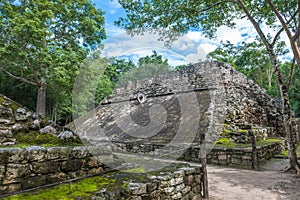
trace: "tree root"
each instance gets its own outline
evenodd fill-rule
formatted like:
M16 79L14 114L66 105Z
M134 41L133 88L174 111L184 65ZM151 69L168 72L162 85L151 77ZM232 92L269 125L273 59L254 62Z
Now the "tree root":
M282 171L281 169L281 172L285 173L289 172L298 174L296 175L299 176L300 176L300 169L299 165L297 165L293 167L289 166L285 167Z

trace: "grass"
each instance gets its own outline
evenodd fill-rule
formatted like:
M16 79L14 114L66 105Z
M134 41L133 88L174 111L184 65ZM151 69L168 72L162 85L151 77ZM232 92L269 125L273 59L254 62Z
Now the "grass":
M115 184L116 180L110 178L97 176L95 177L88 178L75 182L66 184L62 184L51 188L42 189L34 192L29 192L11 196L9 197L4 198L3 200L51 200L49 199L58 200L62 200L85 199L90 199L89 197L95 192L105 187L115 187Z
M296 151L297 156L299 157L300 155L300 144L298 144ZM288 157L288 150L286 150L281 154L279 154L279 156L283 156Z
M83 144L79 142L75 142L69 141L70 142L63 141L56 137L56 136L48 134L42 134L36 131L30 131L27 133L24 132L16 134L15 139L16 137L17 143L18 144L7 146L0 146L2 148L9 148L14 147L25 148L31 146L41 146L45 147L56 146L80 146Z
M123 170L119 171L121 172L128 173L147 173L147 171L142 167L136 167L138 168L134 168Z
M252 145L251 143L245 144L239 144L231 141L227 138L221 138L215 142L215 146L218 147L235 148L243 148L252 147ZM278 143L283 141L281 139L273 138L271 139L264 140L258 141L256 142L256 146L264 146L273 143Z
M3 200L74 200L72 199L81 200L90 199L97 192L105 188L108 193L111 191L115 192L119 190L123 190L127 188L128 183L132 182L141 183L149 183L150 179L148 178L153 175L157 175L168 174L173 171L182 167L187 166L179 163L174 163L158 171L149 173L144 173L145 169L143 167L139 167L132 169L125 170L107 173L102 175L83 179L75 182L67 183L43 189L41 189L31 192L27 192L3 198ZM144 172L142 173L136 173L138 172Z

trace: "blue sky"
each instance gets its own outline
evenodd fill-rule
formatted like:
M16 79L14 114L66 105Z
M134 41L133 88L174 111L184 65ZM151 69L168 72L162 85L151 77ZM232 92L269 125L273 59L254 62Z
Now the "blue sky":
M211 40L204 37L199 31L195 30L189 32L173 43L170 49L166 48L162 42L156 40L160 37L157 35L146 34L142 36L136 36L132 37L126 34L126 32L118 27L114 26L114 21L121 17L125 16L125 12L117 0L93 0L97 7L105 11L105 15L107 38L104 42L105 48L103 54L106 56L129 58L133 60L138 60L139 57L150 55L153 50L155 50L169 60L169 64L173 65L177 65L189 63L194 63L205 59L206 55L217 48L221 42L229 41L232 43L237 45L242 42L252 42L257 34L249 21L245 18L239 21L236 21L237 27L233 29L223 26L218 29L216 35L217 35L216 39ZM271 34L275 34L270 30L264 29Z

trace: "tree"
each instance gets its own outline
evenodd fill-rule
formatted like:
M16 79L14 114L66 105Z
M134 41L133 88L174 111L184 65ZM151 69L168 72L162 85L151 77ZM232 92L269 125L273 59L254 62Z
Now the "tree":
M129 81L138 80L148 77L152 77L161 73L168 72L172 70L172 67L168 64L168 60L167 59L163 59L162 55L159 55L156 51L152 51L152 55L139 58L138 62L136 67L132 68L133 69L124 73L122 77L118 83L122 86L125 83Z
M264 1L256 0L251 1L235 0L184 1L176 0L168 1L170 0L139 0L133 1L123 0L119 0L119 2L127 12L127 17L119 19L116 24L125 28L132 34L140 34L146 31L158 32L161 36L161 39L165 39L168 44L174 40L179 35L187 32L192 28L200 29L204 34L210 38L214 36L217 28L223 25L233 28L235 25L235 19L240 19L246 17L251 23L255 29L261 41L264 45L267 51L275 74L276 74L281 98L284 124L288 142L290 165L288 169L294 169L300 174L300 166L297 160L295 140L295 136L291 130L291 115L290 106L288 98L289 81L285 82L278 63L278 52L275 50L278 45L283 45L280 41L280 36L285 32L291 42L289 46L292 50L294 55L294 61L292 65L289 80L291 80L296 62L300 68L299 49L300 23L300 0L296 1L290 1L280 0L276 1L268 0ZM277 32L273 38L265 31L264 33L262 25L272 29Z
M48 78L52 76L67 76L69 71L75 71L72 67L78 67L79 63L84 59L91 49L96 48L101 41L105 37L103 12L95 7L90 0L23 0L19 1L9 0L3 0L0 4L0 70L13 78L34 86L38 88L36 110L37 113L44 116L46 113L46 87Z

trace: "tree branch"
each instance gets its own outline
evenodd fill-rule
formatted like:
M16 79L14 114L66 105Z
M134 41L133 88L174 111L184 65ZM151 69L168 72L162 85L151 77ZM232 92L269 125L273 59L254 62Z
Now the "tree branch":
M283 27L286 33L290 40L292 39L292 34L288 27L286 22L285 21L282 16L276 8L272 1L273 0L267 0L268 3L275 14Z
M300 34L299 30L297 30L294 36L292 34L288 27L286 22L285 21L282 16L276 8L272 1L273 0L267 0L268 3L275 14L283 27L290 41L290 43L294 56L295 59L297 63L299 70L300 68L300 52L298 47L297 42L298 39ZM298 9L300 5L300 0L298 0ZM300 12L299 10L298 12ZM300 20L299 18L298 20Z
M289 89L291 82L294 72L295 64L295 58L293 58L290 72L287 84L287 89Z
M284 30L283 26L277 33L274 38L271 45L274 46L277 40L280 35ZM293 14L291 18L286 22L287 26L294 18L295 20L295 18L298 14L299 10L300 12L299 8L299 6L297 10L294 14ZM299 21L300 23L300 20Z
M40 86L41 85L41 81L38 77L37 70L36 69L31 63L27 57L26 56L26 60L29 67L33 70L34 76L36 83L36 85Z
M294 36L293 37L294 41L298 40L298 39L300 36L300 0L298 0L298 24L297 29Z
M255 20L251 14L250 14L248 10L245 6L242 0L237 0L238 3L240 8L244 11L250 21L253 25L258 34L265 46L270 57L271 62L273 67L274 67L274 71L277 73L279 72L277 64L277 59L275 54L274 53L273 47L271 46L262 30L259 25Z
M24 82L29 83L29 84L37 86L38 85L34 82L27 79L23 77L18 77L20 76L15 75L12 73L2 68L0 68L0 70L4 72L9 76L15 79L20 80Z

